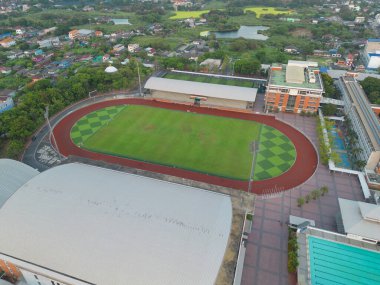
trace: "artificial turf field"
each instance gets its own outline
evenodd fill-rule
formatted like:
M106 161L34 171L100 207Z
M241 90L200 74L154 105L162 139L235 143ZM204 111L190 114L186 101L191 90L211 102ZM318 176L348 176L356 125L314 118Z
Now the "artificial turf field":
M290 168L294 162L296 154L294 146L288 138L276 129L251 121L191 113L137 105L121 105L104 108L88 114L79 120L73 127L71 131L71 138L74 143L82 148L97 152L149 162L156 163L238 180L249 180L252 161L251 145L253 140L259 140L259 149L256 159L254 180L262 180L278 176Z
M218 77L202 75L196 75L184 73L174 72L167 72L169 73L165 74L164 78L182 80L199 82L216 84L225 85L235 86L246 87L252 88L254 84L252 80L237 79L233 79Z

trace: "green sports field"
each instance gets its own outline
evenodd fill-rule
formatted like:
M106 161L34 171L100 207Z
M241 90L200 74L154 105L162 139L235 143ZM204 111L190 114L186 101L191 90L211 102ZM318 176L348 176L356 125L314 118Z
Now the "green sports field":
M292 143L288 138L276 129L255 122L243 120L184 112L138 105L121 105L104 108L88 114L79 120L73 127L71 131L71 138L74 143L82 148L97 152L186 169L239 180L248 180L252 163L251 142L259 139L259 150L256 159L254 180L262 180L278 176L289 169L295 161L296 152Z
M236 86L252 88L254 84L252 80L238 79L234 79L219 77L210 76L202 75L198 75L176 72L167 72L169 73L165 74L164 78L182 80L199 82L216 84L225 85Z

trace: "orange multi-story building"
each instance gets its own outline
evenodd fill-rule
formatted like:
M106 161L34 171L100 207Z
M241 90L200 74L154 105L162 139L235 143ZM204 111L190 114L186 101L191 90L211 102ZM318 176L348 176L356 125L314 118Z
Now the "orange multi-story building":
M319 107L324 91L323 84L319 73L318 64L314 62L300 61L294 61L290 60L287 65L277 64L272 65L265 96L265 107L266 111L278 111L300 113L303 111L306 112L315 113Z

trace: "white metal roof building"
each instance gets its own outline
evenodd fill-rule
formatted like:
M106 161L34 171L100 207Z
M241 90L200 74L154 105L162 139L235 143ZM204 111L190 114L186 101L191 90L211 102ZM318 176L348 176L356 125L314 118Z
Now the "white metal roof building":
M155 98L191 103L195 102L192 96L204 97L205 101L201 104L246 109L249 104L253 104L255 101L258 89L245 87L224 85L191 81L154 77L150 77L145 85L145 88L150 90L152 97Z
M39 173L38 171L27 165L17 161L8 159L0 159L0 207L24 184Z
M367 241L375 243L380 241L380 206L373 204L357 201L355 201L339 198L338 199L341 213L344 229L349 237Z
M0 223L5 230L0 230L0 258L14 264L20 269L26 279L36 276L41 284L110 284L114 285L181 284L214 284L222 263L230 233L232 218L232 208L230 196L186 186L82 164L75 163L60 166L50 169L36 176L16 191L0 209Z

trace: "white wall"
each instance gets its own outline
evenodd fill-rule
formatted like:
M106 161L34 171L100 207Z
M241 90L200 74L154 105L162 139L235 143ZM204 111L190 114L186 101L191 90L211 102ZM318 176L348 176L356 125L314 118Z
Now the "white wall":
M201 101L201 106L217 106L229 108L246 109L247 107L247 101L233 100L208 97L207 96L207 101ZM194 103L194 99L189 98L193 95L187 94L178 93L159 91L155 90L151 90L151 94L153 98L161 99L180 102L189 103ZM206 97L204 96L199 96L202 97Z
M46 277L36 273L33 273L23 269L20 269L21 272L25 280L28 285L54 285L52 284L59 285L65 285L67 284L60 282L62 281L57 281Z

